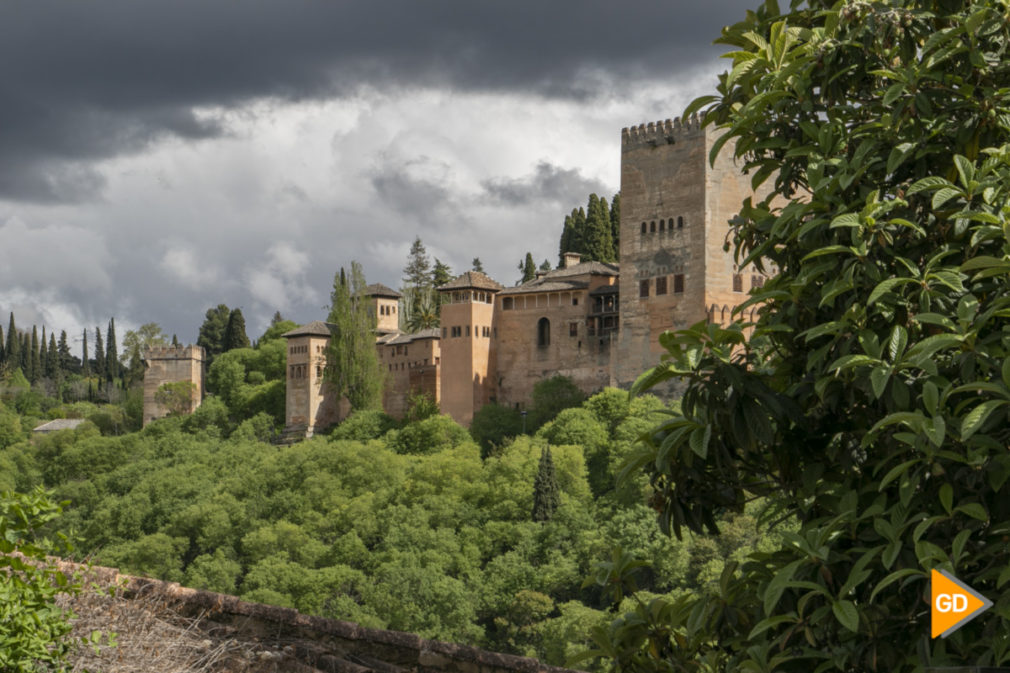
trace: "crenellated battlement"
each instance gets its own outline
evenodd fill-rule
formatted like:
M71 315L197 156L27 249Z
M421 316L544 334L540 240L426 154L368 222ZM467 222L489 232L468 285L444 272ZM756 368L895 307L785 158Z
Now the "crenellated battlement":
M199 346L176 346L169 345L165 346L155 346L149 347L144 351L144 360L174 360L191 359L200 361L204 361L204 349Z
M655 147L676 142L679 136L683 137L686 133L701 131L701 119L695 114L683 119L679 117L661 121L644 123L637 126L622 129L622 149L626 149L647 146Z

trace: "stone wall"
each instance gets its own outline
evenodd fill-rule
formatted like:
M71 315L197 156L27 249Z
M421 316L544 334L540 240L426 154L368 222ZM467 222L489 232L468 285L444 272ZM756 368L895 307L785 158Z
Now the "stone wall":
M143 425L147 425L151 421L168 415L169 410L155 401L156 393L162 384L184 381L193 382L194 388L191 403L185 413L190 413L198 407L203 397L204 375L204 349L199 346L160 346L148 348L144 354L145 369L144 382L143 415Z

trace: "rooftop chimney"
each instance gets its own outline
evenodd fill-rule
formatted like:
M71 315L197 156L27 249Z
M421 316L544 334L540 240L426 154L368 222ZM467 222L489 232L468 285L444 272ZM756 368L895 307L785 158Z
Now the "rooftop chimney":
M568 268L576 265L581 262L581 254L574 252L565 252L563 255L563 268Z

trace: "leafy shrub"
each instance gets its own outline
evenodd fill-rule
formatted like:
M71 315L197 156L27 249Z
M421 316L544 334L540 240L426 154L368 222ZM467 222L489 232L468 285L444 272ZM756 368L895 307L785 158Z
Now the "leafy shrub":
M474 415L470 427L470 434L479 445L481 449L481 455L486 458L496 447L500 447L509 439L518 436L522 431L522 417L518 410L494 403L482 406Z
M585 399L585 395L574 383L569 377L558 375L538 382L534 386L532 396L532 407L529 414L530 430L536 429L553 419L564 409L580 406Z
M398 453L405 454L427 454L457 446L472 439L467 431L446 415L441 415L428 418L422 421L406 425L402 429L390 432L387 436L387 442L389 447Z
M380 410L359 410L354 412L331 432L331 438L338 440L349 440L366 441L380 438L398 425L394 419Z

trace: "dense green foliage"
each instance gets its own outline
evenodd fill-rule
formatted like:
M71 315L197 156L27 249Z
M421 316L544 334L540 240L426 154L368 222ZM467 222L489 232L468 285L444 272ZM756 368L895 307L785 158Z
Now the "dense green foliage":
M640 389L676 375L688 381L680 413L654 428L629 468L646 467L662 525L669 530L717 528L716 512L740 508L748 496L766 495L776 511L796 513L801 526L778 551L750 556L736 574L724 574L716 600L643 601L633 613L597 633L601 648L623 670L784 671L913 671L925 666L995 666L1010 663L1010 594L1001 591L1010 579L1010 504L1005 491L1010 471L1010 330L1010 23L1006 3L990 1L794 2L790 14L780 15L774 1L725 32L721 41L734 49L732 71L721 77L718 96L697 101L694 108L708 105L703 122L725 130L724 140L758 183L774 183L772 196L746 205L731 226L738 265L751 262L777 271L749 302L761 308L752 339L746 340L739 326L701 325L661 337L670 359L639 382ZM948 638L929 640L929 611L922 601L931 568L945 569L996 601L995 607Z
M643 482L614 489L616 470L642 429L654 423L663 404L647 395L629 404L625 392L608 389L545 425L539 436L504 439L486 459L466 431L446 417L417 411L415 421L399 425L377 410L358 411L327 436L283 447L262 442L274 422L262 413L237 423L221 397L209 397L193 415L156 420L141 431L119 436L102 435L94 424L27 441L17 414L0 407L0 484L25 490L44 483L72 503L57 524L75 535L81 554L96 554L99 563L327 616L515 653L535 655L557 665L588 646L589 628L610 622L605 590L582 584L597 562L606 564L614 540L632 557L649 563L637 586L663 596L707 589L721 568L721 557L758 544L752 518L736 518L727 523L726 551L703 537L675 542L656 531ZM531 521L540 456L550 447L558 499L549 521ZM587 451L576 442L586 436L584 424L606 435L592 440L597 475L587 473ZM213 366L220 375L228 362L251 349L237 349L221 355ZM267 348L272 339L260 338L259 348Z
M375 331L377 318L371 310L366 294L366 281L360 264L352 261L350 278L347 278L343 269L335 276L328 322L335 328L326 350L327 362L324 376L338 399L346 397L354 410L378 408L381 404L385 370L380 367L375 346Z
M81 587L47 562L47 554L66 553L66 546L48 539L39 531L59 515L60 507L41 489L36 489L30 495L0 490L0 670L12 673L33 673L64 670L67 657L75 643L69 638L71 613L63 611L54 605L58 595L78 592Z

